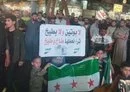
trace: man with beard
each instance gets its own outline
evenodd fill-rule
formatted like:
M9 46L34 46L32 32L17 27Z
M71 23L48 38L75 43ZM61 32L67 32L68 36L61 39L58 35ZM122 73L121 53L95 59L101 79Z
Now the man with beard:
M45 21L44 21L42 12L38 12L38 20L40 23L41 24L45 24Z
M64 15L61 11L60 13L58 13L56 17L57 17L55 21L55 24L60 25L66 25L67 23L65 19L64 20Z
M32 13L31 18L32 19L28 22L27 27L25 33L25 42L26 56L25 57L27 61L31 61L33 58L34 57L38 56L39 54L39 44L38 46L39 42L39 31L40 23L38 21L38 14L36 13Z
M118 65L119 67L121 63L125 61L126 61L127 55L127 44L129 33L129 28L126 27L126 21L125 20L121 20L120 23L119 27L117 27L113 35L113 37L115 41L114 49L113 54L113 56L112 63Z
M16 17L16 26L17 30L24 32L25 30L26 25L25 24L23 20L21 18L21 14L20 16L21 12L19 10L15 10L14 13L14 14Z
M0 20L0 92L2 92L2 90L4 87L4 67L5 53L5 48L6 46L5 47L6 43L5 45L6 41L5 36L6 38L5 34L4 25Z

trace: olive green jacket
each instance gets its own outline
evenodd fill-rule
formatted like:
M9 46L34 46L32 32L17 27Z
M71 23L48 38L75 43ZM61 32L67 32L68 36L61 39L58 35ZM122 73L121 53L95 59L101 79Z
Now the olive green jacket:
M30 91L28 92L41 92L42 90L42 86L44 82L44 77L43 76L46 72L46 70L42 69L44 70L38 69L37 69L33 67L31 71L30 82Z
M21 61L24 61L25 57L25 42L24 33L20 31L15 30L13 35L14 39L13 37L14 45L13 44L14 48L14 54L13 54L11 62L14 63ZM10 46L9 48L8 42L7 40L6 45L6 49L8 49L9 51Z

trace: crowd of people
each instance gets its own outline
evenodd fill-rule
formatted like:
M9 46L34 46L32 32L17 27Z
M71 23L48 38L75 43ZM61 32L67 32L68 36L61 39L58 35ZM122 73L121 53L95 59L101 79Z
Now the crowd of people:
M107 57L111 57L112 63L111 67L113 75L114 74L116 73L115 68L116 67L120 67L123 62L129 64L130 56L130 20L113 20L109 18L108 18L104 20L97 20L94 16L90 19L83 17L84 16L75 17L75 14L73 13L69 16L65 16L61 11L56 13L58 14L52 16L48 16L44 14L41 12L23 15L21 11L19 10L15 10L11 13L5 14L4 11L0 10L0 92L5 88L6 88L6 92L46 92L47 86L46 87L47 81L46 74L45 74L47 69L50 65L50 63L52 63L59 66L63 65L65 63L72 63L77 62L83 59L96 54L100 59L100 57L106 58ZM57 57L43 58L39 57L39 33L40 25L42 24L68 25L83 26L84 26L86 30L86 37L85 56L83 57L77 56L79 57ZM99 64L100 62L100 67L103 71L104 64L104 60L101 58ZM59 64L55 64L55 61L59 61ZM49 63L46 65L41 63ZM130 76L130 69L128 72ZM45 75L45 80L43 77L43 75ZM43 69L40 67L44 67ZM36 84L38 85L40 86L36 86ZM38 89L40 90L35 90Z

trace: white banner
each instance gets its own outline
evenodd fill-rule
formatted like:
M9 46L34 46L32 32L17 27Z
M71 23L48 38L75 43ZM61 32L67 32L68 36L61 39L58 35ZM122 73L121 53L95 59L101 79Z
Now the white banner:
M85 30L86 31L84 27L78 26L61 25L53 25L47 24L45 25L41 25L40 28L40 36L39 51L39 55L42 57L60 56L85 56L85 42L86 34Z

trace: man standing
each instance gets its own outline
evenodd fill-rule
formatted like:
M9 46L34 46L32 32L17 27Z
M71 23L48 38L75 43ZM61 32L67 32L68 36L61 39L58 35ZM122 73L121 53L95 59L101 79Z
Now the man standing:
M35 57L39 55L39 31L40 23L38 21L38 17L37 13L32 13L31 19L27 24L27 28L25 34L25 42L26 56L26 60L29 61L30 61Z
M113 37L115 41L113 52L113 54L112 63L117 65L120 66L122 62L126 61L127 53L127 44L129 33L129 28L126 27L126 21L125 20L121 20L120 23L119 27L117 27L113 35Z
M24 57L24 34L20 31L17 30L15 26L16 26L16 17L13 15L8 15L7 17L6 15L6 20L5 22L7 30L6 31L6 40L7 38L6 45L7 43L6 50L6 55L5 66L7 69L7 92L15 92L14 89L14 80L16 67L14 67L18 64L19 66L23 65Z

